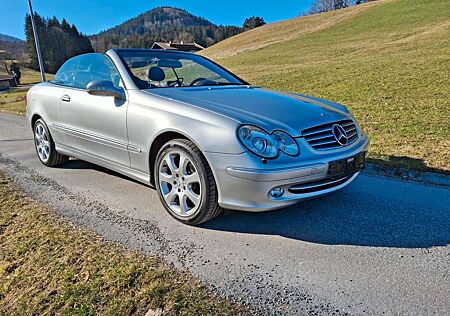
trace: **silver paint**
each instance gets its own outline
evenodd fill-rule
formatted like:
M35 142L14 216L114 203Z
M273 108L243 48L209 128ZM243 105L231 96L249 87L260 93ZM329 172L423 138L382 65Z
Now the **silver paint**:
M160 136L169 132L179 134L195 143L202 152L211 168L217 184L219 205L226 208L253 211L262 211L288 206L300 200L331 192L345 186L355 178L356 174L345 183L330 189L304 194L286 194L279 199L271 199L267 193L276 186L285 187L328 178L328 162L350 157L368 150L368 137L357 127L358 139L347 146L327 151L319 151L312 148L300 134L303 129L347 119L355 120L345 107L328 101L296 94L271 90L255 86L233 86L174 88L140 90L135 84L115 51L111 50L105 54L112 60L120 74L123 98L88 94L87 90L64 87L48 82L35 85L28 92L27 117L32 121L37 115L45 121L53 137L57 152L85 160L111 169L147 184L151 183L150 150L154 141ZM300 156L293 157L282 153L275 159L264 161L248 151L237 139L236 130L242 124L254 124L271 133L276 130L282 130L295 137L300 149Z

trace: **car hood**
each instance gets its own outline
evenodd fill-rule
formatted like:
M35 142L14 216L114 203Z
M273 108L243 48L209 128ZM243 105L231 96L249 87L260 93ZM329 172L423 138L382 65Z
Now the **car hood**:
M349 114L344 106L327 101L300 95L251 86L223 86L219 87L199 87L152 89L147 92L205 109L231 118L243 124L254 124L270 132L279 129L285 130L293 136L300 136L303 129L348 118Z

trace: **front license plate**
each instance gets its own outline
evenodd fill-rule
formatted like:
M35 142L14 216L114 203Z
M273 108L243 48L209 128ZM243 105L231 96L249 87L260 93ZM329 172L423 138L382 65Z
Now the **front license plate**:
M355 173L361 171L365 163L365 153L358 154L359 155L335 161L329 163L328 173L332 180L336 180L351 176Z

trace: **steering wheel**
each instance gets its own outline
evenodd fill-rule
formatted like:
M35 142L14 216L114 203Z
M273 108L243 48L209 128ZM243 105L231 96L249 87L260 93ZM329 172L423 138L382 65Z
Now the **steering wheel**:
M181 78L171 81L167 81L168 86L171 87L178 87L182 86L182 84L184 80L183 78Z
M200 83L202 81L208 82L212 80L205 79L207 78L199 77L201 78L197 78L192 81L189 85L190 86L197 86L199 82Z

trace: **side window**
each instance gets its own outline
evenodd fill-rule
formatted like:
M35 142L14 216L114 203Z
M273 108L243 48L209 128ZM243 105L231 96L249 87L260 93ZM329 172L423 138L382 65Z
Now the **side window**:
M55 83L56 84L68 86L73 87L74 83L74 79L77 67L79 62L79 58L75 57L75 58L70 59L62 65L51 82Z
M74 77L74 87L82 89L85 89L88 83L92 81L111 81L116 88L120 88L120 77L116 69L109 58L101 54L95 53L80 56L80 61L78 65L77 70Z

